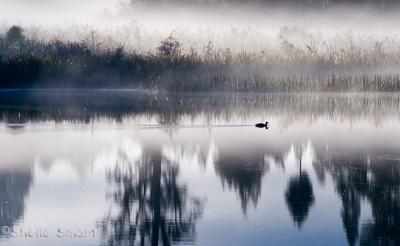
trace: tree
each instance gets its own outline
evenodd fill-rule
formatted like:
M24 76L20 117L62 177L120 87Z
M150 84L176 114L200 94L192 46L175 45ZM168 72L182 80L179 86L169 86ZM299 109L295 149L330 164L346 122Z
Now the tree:
M171 35L167 38L161 42L161 44L158 48L159 53L163 56L168 57L176 57L180 56L182 52L181 48L181 44L173 35L173 33L171 33Z
M19 26L13 25L6 33L6 40L11 43L19 42L24 40L25 38L25 36L23 34L23 28Z

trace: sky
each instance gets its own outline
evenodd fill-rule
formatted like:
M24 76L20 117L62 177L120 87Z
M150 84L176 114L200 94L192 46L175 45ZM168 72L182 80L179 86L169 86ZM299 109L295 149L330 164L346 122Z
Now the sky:
M225 4L201 6L197 5L173 4L165 4L166 1L148 6L142 3L131 4L126 0L0 0L0 32L3 32L12 25L22 25L28 34L51 39L55 37L70 40L81 39L89 34L92 30L96 31L99 38L110 43L124 44L128 43L127 47L144 50L152 49L173 32L187 47L204 47L210 40L216 46L245 50L252 49L261 49L272 44L279 45L278 37L283 27L305 31L303 33L321 41L340 36L347 37L351 35L364 35L364 40L377 39L382 40L388 37L396 39L400 32L397 27L400 20L397 7L382 12L379 8L367 8L359 6L337 6L329 8L297 9L281 7L273 7L262 4L252 4L243 1L238 4ZM305 1L315 3L315 1Z
M0 21L12 22L12 21L24 23L29 21L33 23L48 23L48 24L67 21L86 21L103 14L107 10L111 11L116 9L119 1L109 0L55 0L57 1L49 0L0 0Z

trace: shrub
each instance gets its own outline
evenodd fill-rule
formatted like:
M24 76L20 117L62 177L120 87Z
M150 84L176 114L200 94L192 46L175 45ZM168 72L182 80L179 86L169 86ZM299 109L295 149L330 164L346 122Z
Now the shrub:
M171 33L171 35L167 38L161 42L161 44L158 48L159 53L164 57L174 58L175 57L179 57L182 53L181 47L181 43L173 36L173 33Z
M20 42L24 40L25 38L25 36L23 34L23 29L19 26L18 26L15 25L10 28L9 29L6 33L6 41L10 43Z

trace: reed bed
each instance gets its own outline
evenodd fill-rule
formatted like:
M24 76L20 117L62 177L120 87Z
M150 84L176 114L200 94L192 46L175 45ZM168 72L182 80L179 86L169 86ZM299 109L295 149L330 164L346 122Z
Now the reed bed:
M280 38L280 47L266 50L246 51L237 51L229 49L214 48L211 41L203 50L183 49L180 41L172 34L160 43L157 49L145 52L125 49L124 45L112 47L102 45L101 39L87 38L80 41L65 41L54 39L45 41L24 37L22 28L15 26L0 36L0 88L140 88L156 90L185 91L207 91L214 90L284 92L307 91L400 91L400 40L390 39L380 42L371 40L367 45L359 46L350 38L345 45L337 46L332 42L295 44L282 34Z

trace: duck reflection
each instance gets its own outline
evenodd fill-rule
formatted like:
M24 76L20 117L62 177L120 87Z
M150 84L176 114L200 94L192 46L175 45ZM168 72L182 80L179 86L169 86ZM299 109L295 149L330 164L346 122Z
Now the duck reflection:
M25 197L28 195L30 187L32 183L32 174L29 172L17 172L8 171L0 173L0 226L6 226L12 228L22 217L24 212L25 202ZM0 232L0 238L2 235Z
M120 212L115 218L111 215L106 217L102 224L103 233L106 245L134 245L138 244L143 245L157 245L161 243L163 245L169 245L174 242L183 241L187 242L194 240L195 232L195 225L198 218L202 215L203 207L203 201L195 197L189 197L186 186L178 182L179 170L179 166L163 157L161 153L161 147L145 147L140 159L132 164L130 159L124 158L122 160L110 174L110 181L114 183L117 188L112 197Z
M310 179L308 175L305 171L302 171L302 158L301 151L300 149L299 164L299 173L297 176L290 178L287 189L285 193L285 197L286 203L293 221L300 229L307 218L309 211L314 202L314 197L312 185Z

